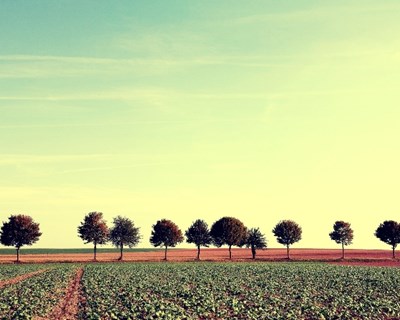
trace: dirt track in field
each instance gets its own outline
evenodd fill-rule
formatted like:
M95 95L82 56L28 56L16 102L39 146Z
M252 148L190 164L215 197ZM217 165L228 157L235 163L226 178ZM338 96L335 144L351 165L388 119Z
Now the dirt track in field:
M12 279L7 279L0 281L0 288L1 288L8 285L14 284L29 278L44 272L48 271L50 269L43 269L29 273L24 274L16 277L10 278Z
M77 269L75 276L71 280L66 288L64 298L60 300L58 304L47 317L38 317L34 320L72 320L77 319L79 298L79 293L80 285L83 274L83 267Z
M400 260L395 260L391 259L392 253L390 250L370 250L346 249L345 261L340 260L341 254L341 250L333 249L290 249L291 260L296 261L318 261L331 262L348 265L354 264L400 266ZM21 261L27 263L66 262L93 262L93 254L83 254L29 254L21 256ZM124 253L124 261L153 262L163 261L164 255L164 251L155 251L151 252L128 252ZM168 260L172 262L195 261L197 251L194 249L177 249L168 251ZM286 249L280 249L257 250L257 261L286 261ZM202 249L200 258L204 261L229 261L228 249L224 248L212 249ZM245 249L236 248L232 250L232 261L252 261L250 249ZM113 262L118 260L119 253L97 253L97 260L100 262ZM0 255L0 263L10 263L14 261L15 257L11 255Z

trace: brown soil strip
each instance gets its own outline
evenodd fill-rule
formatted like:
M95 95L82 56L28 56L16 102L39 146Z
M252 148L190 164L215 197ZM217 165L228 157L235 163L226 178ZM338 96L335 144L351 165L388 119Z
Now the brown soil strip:
M60 301L57 306L53 309L49 315L45 317L36 317L35 320L72 320L77 319L79 299L79 292L81 280L84 272L82 267L77 270L75 275L70 282L67 287L65 291L64 297Z
M291 261L298 261L337 262L339 262L342 254L341 249L300 249L294 248L290 250ZM72 254L67 253L65 254L30 254L24 255L24 263L58 263L62 262L77 263L93 263L93 254L80 253ZM221 261L252 262L250 249L232 249L232 260L229 260L228 248L208 248L201 251L201 257L202 261ZM392 254L391 250L346 249L346 260L366 262L369 261L391 261ZM162 262L165 254L161 251L150 251L148 252L128 252L124 253L124 262ZM269 248L265 250L257 250L257 257L255 261L286 261L286 249ZM168 251L168 260L172 262L196 261L197 249L177 249ZM117 262L119 254L113 253L99 253L97 257L98 262ZM3 263L12 263L14 256L6 255L0 255L0 265ZM400 260L396 260L400 265Z
M2 280L0 282L0 288L13 284L14 284L29 278L47 271L50 269L42 269L37 271L24 274L10 279Z

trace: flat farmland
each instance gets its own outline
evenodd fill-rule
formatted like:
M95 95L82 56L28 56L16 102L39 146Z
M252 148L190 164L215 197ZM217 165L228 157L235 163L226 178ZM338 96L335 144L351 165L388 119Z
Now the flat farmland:
M155 262L149 263L26 264L22 265L0 265L1 278L10 280L0 289L0 319L91 319L283 319L400 319L400 308L398 289L400 285L400 268L353 266L339 266L325 263L309 262L286 263L282 262L258 262L254 263L238 262ZM19 276L25 272L26 276L18 281L10 281ZM13 267L19 269L12 272Z
M64 251L60 249L56 251L50 249L46 254L46 249L42 249L36 253L30 253L30 250L22 251L21 260L26 263L59 262L87 262L93 260L93 252L86 249L82 254L79 250L68 249ZM390 250L364 250L348 249L346 252L346 264L363 264L396 266L400 266L400 261L391 259L392 254ZM331 249L290 249L290 255L292 260L301 261L310 261L333 262L342 263L340 260L341 254L341 250ZM138 250L132 250L124 253L124 261L155 262L162 261L164 257L164 250L158 250L140 249ZM209 248L201 250L201 259L204 261L229 261L228 248ZM195 249L168 249L168 261L190 262L195 259L197 252ZM257 261L282 261L286 260L286 249L257 250ZM236 248L232 250L232 261L252 261L251 257L251 253L249 249ZM102 251L100 250L97 255L97 260L101 262L108 262L117 261L120 252L108 250ZM0 252L0 263L12 263L15 259L15 251L7 251L7 254Z

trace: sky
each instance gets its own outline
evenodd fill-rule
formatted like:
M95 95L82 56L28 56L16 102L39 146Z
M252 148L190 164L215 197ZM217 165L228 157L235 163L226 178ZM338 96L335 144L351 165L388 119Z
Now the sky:
M250 227L259 227L265 234L270 248L280 247L271 232L275 224L282 219L293 219L303 228L303 238L293 248L340 248L328 236L336 220L349 221L354 230L353 248L391 249L374 237L374 231L383 220L400 220L400 93L400 1L394 1L219 1L54 1L50 0L22 1L0 1L0 221L6 221L11 214L28 214L39 223L43 235L33 247L64 248L85 246L77 234L77 227L88 212L101 211L111 227L114 216L121 215L132 219L144 235L139 247L150 247L149 238L152 225L162 218L171 219L184 231L199 217L210 225L223 216L234 216Z

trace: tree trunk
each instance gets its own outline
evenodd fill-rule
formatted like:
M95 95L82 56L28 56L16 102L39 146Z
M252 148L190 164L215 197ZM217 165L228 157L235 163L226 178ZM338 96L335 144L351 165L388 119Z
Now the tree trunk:
M289 261L290 257L289 248L289 244L287 244L287 258Z
M97 244L95 241L94 246L94 261L97 261Z
M167 250L168 246L165 246L165 255L164 259L166 262L167 258Z
M395 247L397 246L393 245L392 248L392 256L394 260L395 258Z
M198 245L197 248L198 249L197 254L197 260L200 260L200 245Z
M256 250L255 246L252 246L251 248L252 252L252 255L253 261L256 257Z
M232 258L231 249L231 245L229 245L229 257L230 261Z
M344 242L342 242L342 258L340 259L344 259L345 258L344 247Z
M118 260L123 260L123 245L121 242L120 247L120 256Z
M17 247L16 250L17 255L17 259L16 262L19 263L20 262L19 255L20 247Z

